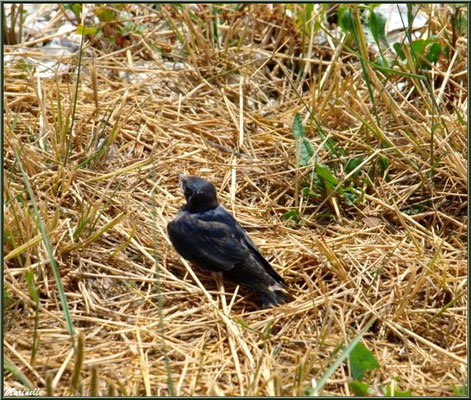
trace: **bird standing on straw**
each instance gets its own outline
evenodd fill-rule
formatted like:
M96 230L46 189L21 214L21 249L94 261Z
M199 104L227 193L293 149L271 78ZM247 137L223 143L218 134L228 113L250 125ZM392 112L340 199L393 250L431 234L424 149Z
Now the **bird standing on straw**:
M168 225L168 231L171 242L180 255L204 270L219 273L225 278L237 284L253 289L257 292L261 302L264 307L280 304L290 299L287 293L285 281L259 252L256 246L244 230L229 212L223 207L218 202L215 188L212 183L202 178L194 176L186 176L179 174L180 183L187 202L180 210L176 216Z

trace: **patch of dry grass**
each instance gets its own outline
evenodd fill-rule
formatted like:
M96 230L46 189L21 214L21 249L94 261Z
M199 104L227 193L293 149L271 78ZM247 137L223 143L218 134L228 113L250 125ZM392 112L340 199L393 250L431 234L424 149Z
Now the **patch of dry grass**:
M85 44L72 137L70 133L78 55L59 60L72 69L45 80L16 62L28 56L40 57L34 47L19 55L17 46L5 46L5 55L16 54L15 62L5 64L4 109L4 356L33 386L68 396L77 359L67 328L51 266L16 157L20 159L31 186L57 262L76 336L83 335L83 361L79 380L84 394L169 395L169 387L165 359L167 355L175 395L303 395L337 358L339 346L349 343L373 315L378 319L362 340L382 366L365 380L376 387L397 378L399 389L426 396L453 395L452 386L467 382L467 130L459 120L467 115L466 36L452 39L447 6L425 6L430 29L453 54L449 63L444 57L430 70L431 94L421 79L391 73L387 80L370 63L362 73L358 54L351 54L333 37L321 46L310 35L302 35L296 22L285 14L286 6L247 4L235 12L228 4L214 14L212 6L193 7L161 5L159 10L133 5L132 14L147 27L141 35L131 34L123 50L89 42ZM210 179L218 190L220 200L243 225L263 253L287 281L296 300L274 309L258 311L251 293L226 282L222 288L180 259L169 242L165 227L183 202L176 175L181 171ZM306 198L300 191L315 165L299 166L291 127L295 114L300 112L319 161L328 166L342 184L348 181L345 163L362 155L366 161L355 180L355 190L364 192L363 200L350 206L335 190L316 198ZM344 362L328 380L322 395L351 395L349 365ZM35 330L35 303L25 276L32 269L39 298ZM13 373L5 373L5 387L24 388ZM346 153L337 157L323 146L329 138ZM301 221L284 221L284 213L295 210ZM326 137L322 137L305 107L309 107ZM159 314L159 281L162 303L163 331ZM36 354L32 357L34 336L40 338ZM373 101L367 89L365 75L372 86ZM402 70L415 74L412 62ZM380 157L387 167L381 175ZM98 376L92 384L93 366ZM321 8L313 16L320 19Z

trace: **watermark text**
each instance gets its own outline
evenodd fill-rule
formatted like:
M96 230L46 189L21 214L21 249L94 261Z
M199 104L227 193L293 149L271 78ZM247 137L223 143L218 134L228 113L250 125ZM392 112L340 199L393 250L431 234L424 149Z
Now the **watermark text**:
M35 388L32 390L22 390L11 388L5 388L4 391L4 396L42 396L43 392L37 388Z

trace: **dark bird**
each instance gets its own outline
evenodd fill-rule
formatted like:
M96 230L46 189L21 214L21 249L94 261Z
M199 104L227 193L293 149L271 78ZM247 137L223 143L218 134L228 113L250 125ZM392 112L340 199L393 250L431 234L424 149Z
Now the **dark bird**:
M225 278L235 283L256 290L264 307L278 304L291 299L286 293L286 284L284 280L261 254L254 243L244 230L229 212L218 203L215 187L212 183L202 178L194 176L186 176L179 174L180 181L187 203L180 210L176 216L168 225L168 231L171 242L179 254L205 271L220 273Z

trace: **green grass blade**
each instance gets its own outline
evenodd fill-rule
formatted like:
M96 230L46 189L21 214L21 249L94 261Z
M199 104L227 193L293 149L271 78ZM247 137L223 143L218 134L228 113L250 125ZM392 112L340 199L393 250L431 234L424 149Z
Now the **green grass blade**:
M84 358L84 338L82 333L79 333L78 337L75 358L75 362L73 374L71 380L70 393L76 393L79 388L80 380L80 376L83 364Z
M33 385L29 379L7 358L4 361L4 369L10 372L14 375L17 380L30 390L33 390Z
M67 140L66 153L64 160L64 166L66 166L69 158L71 142L74 124L75 120L75 116L77 105L79 87L81 70L82 62L83 46L85 30L82 31L79 53L78 67L77 76L74 97L73 109L71 117L70 126L69 132Z
M339 357L335 360L319 381L313 391L313 395L317 396L330 377L336 370L340 365L349 355L375 321L376 321L377 317L372 317L358 334L343 351Z
M23 179L24 183L33 206L37 224L42 236L48 255L51 264L52 270L56 283L61 304L63 310L67 328L67 330L71 337L72 343L75 349L74 333L72 321L64 289L57 264L53 253L52 246L48 237L45 225L40 215L39 209L37 204L27 175L23 167L17 152L15 154Z
M155 193L155 187L152 190L152 215L153 227L154 259L156 268L155 272L156 278L156 287L158 298L158 305L159 327L163 343L162 344L162 350L163 350L165 366L167 374L167 382L169 394L171 396L175 396L173 381L171 373L170 361L168 355L168 353L165 341L165 331L163 311L163 301L162 297L160 268L158 263L159 259L157 243L157 217ZM155 181L156 174L154 165L153 172L153 180Z

